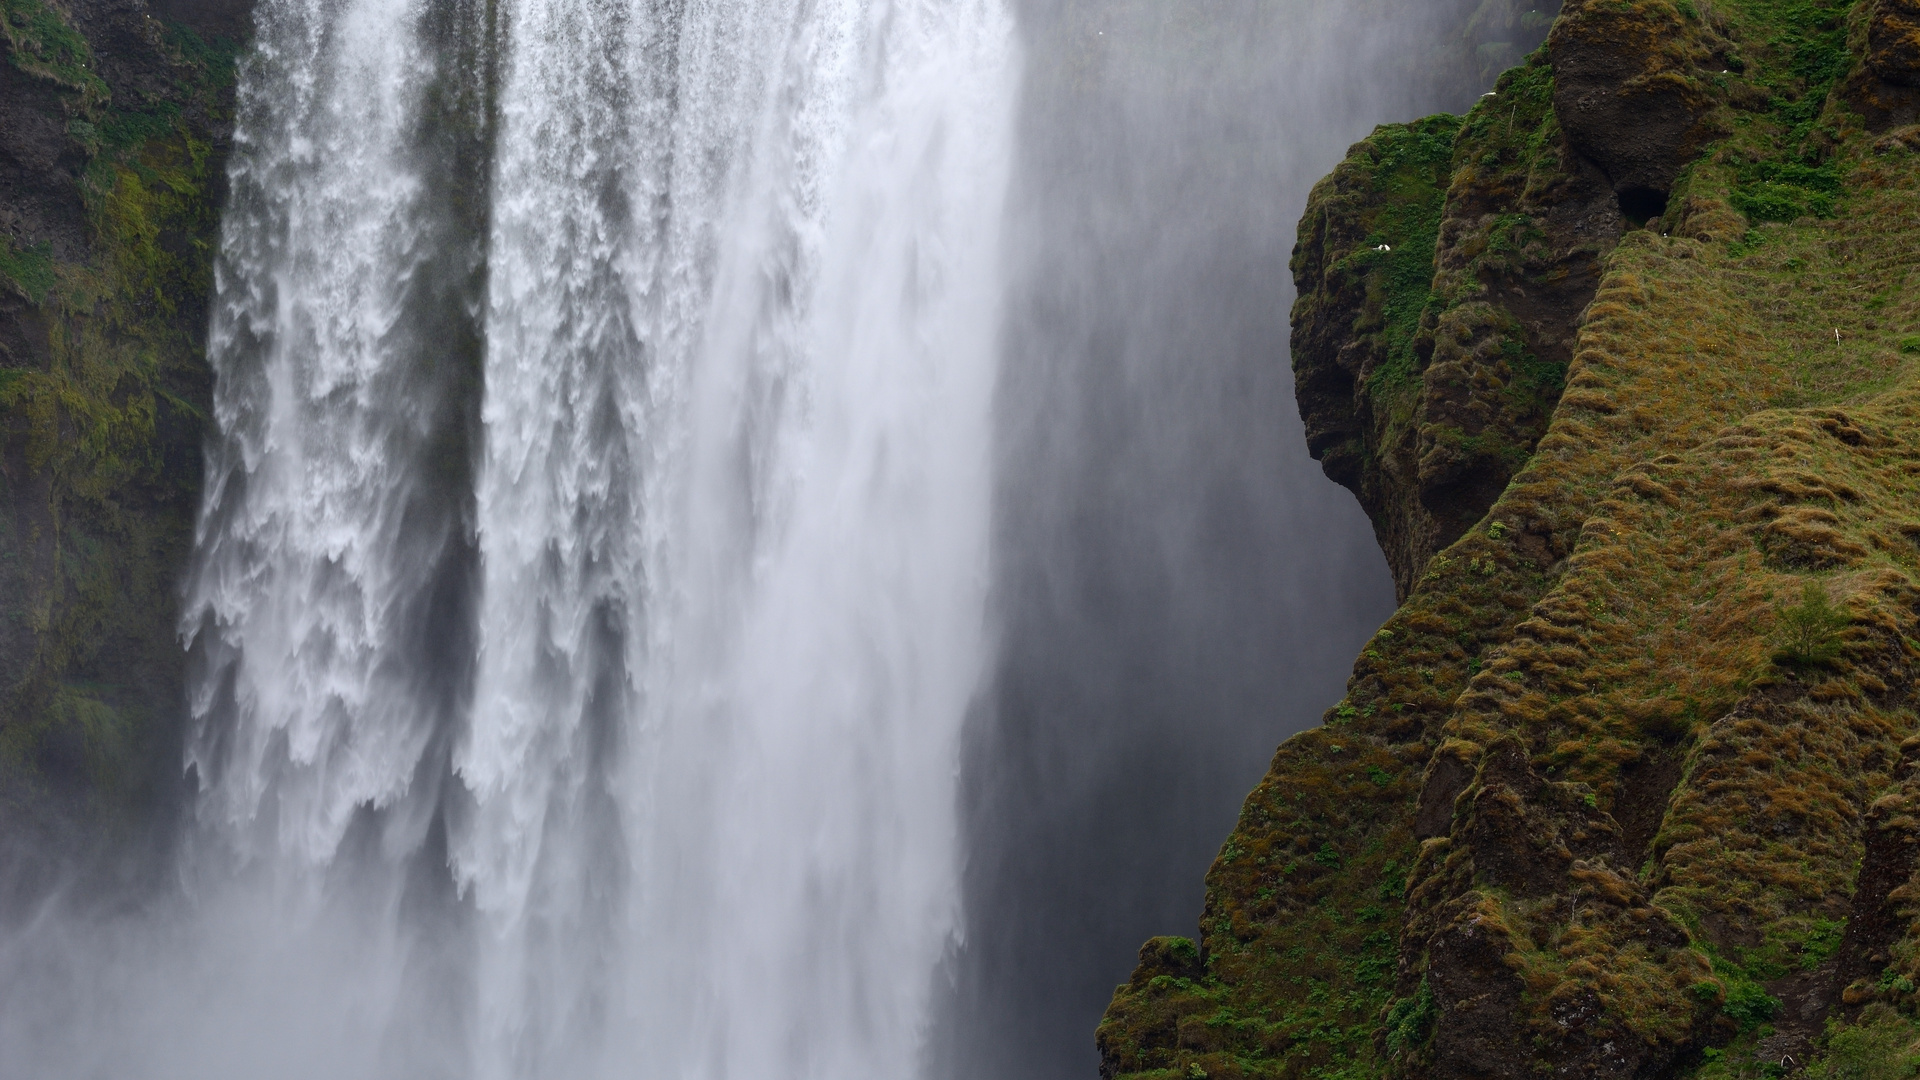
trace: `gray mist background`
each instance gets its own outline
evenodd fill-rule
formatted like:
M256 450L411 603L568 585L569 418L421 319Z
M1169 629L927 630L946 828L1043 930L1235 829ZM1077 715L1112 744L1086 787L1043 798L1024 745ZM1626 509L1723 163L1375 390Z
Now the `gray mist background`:
M932 1050L941 1074L960 1080L1063 1080L1096 1076L1095 1025L1147 936L1195 933L1206 870L1278 743L1337 702L1357 650L1393 609L1393 587L1364 513L1307 455L1294 402L1287 344L1291 245L1310 187L1377 123L1466 107L1483 86L1473 56L1457 42L1480 0L1120 0L1015 0L1026 64L1011 215L1011 281L997 419L996 602L1003 629L995 684L969 731L963 769L966 941L949 968L951 1001Z

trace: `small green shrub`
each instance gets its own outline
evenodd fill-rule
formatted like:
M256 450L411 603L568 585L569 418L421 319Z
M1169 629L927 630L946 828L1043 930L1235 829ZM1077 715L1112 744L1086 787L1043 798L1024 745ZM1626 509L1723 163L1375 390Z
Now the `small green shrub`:
M1846 924L1845 920L1816 919L1804 940L1801 964L1802 970L1812 970L1829 958L1837 951L1842 941Z
M1920 1046L1916 1046L1917 1034L1913 1024L1883 1007L1870 1009L1858 1026L1830 1026L1826 1049L1807 1069L1808 1080L1907 1080L1920 1075Z
M1386 1044L1389 1054L1422 1045L1429 1037L1438 1014L1438 1008L1428 981L1423 977L1415 995L1395 1001L1389 1011L1385 1022Z
M1397 860L1389 859L1382 868L1380 881L1376 891L1378 896L1384 901L1397 901L1405 895L1405 874Z
M1839 632L1851 622L1846 613L1834 606L1820 582L1808 581L1803 586L1801 603L1780 611L1775 636L1776 644L1775 661L1804 666L1827 664L1838 658L1842 650Z
M1904 354L1920 354L1920 335L1908 335L1899 339L1898 344L1899 351Z
M1364 955L1355 962L1352 975L1355 982L1362 986L1371 986L1384 984L1392 975L1397 966L1397 957L1391 954L1376 954Z
M1729 256L1735 258L1743 258L1764 246L1767 241L1766 235L1757 229L1749 229L1740 240L1730 243L1728 247Z
M1722 1009L1723 1014L1736 1023L1742 1031L1750 1030L1772 1019L1781 1007L1781 1002L1769 994L1759 984L1748 981L1740 980L1730 985Z

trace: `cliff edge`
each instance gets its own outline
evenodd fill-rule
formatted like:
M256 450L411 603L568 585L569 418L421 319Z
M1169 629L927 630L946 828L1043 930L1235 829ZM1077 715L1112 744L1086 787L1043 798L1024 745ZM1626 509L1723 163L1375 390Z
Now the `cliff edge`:
M1545 44L1468 113L1380 127L1313 191L1295 252L1294 373L1311 451L1370 513L1404 603L1358 658L1344 701L1280 748L1210 870L1199 937L1151 940L1097 1032L1104 1078L1910 1075L1920 1068L1920 815L1914 687L1920 625L1920 2L1899 0L1568 0Z

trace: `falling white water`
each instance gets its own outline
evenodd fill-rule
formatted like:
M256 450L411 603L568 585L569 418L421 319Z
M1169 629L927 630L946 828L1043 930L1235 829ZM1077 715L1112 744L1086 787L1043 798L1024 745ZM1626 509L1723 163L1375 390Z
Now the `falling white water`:
M387 1047L307 1069L348 1076L441 1065L452 1075L897 1080L916 1074L936 965L957 931L956 743L985 661L990 420L1015 69L1010 18L997 0L267 0L244 83L214 343L219 432L189 609L199 673L189 759L200 779L202 831L257 883L261 866L286 919L354 897L348 931L368 997L334 1025ZM420 915L418 867L437 864L437 834L458 899ZM387 1005L422 979L444 1025ZM460 140L490 148L464 183ZM468 926L423 940L432 921Z
M225 224L211 352L218 375L214 413L220 436L211 461L188 618L208 659L191 703L201 723L188 755L206 787L201 813L245 851L312 868L331 861L357 809L433 800L435 791L413 791L417 768L444 710L418 660L433 648L418 639L423 605L450 536L446 519L422 508L436 499L428 463L440 414L450 407L443 378L424 370L416 279L456 253L441 249L444 232L410 143L425 89L442 76L442 61L410 29L418 14L406 0L353 0L341 5L265 0L235 134L233 205Z

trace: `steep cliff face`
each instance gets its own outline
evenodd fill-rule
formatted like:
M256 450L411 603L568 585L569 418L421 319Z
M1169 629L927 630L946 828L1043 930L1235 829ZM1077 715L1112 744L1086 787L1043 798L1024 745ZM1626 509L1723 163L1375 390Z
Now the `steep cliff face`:
M203 343L233 80L233 58L245 8L189 2L154 8L139 0L0 0L0 830L7 859L47 849L49 832L73 845L131 830L174 776L182 656L176 635L177 581L189 549L209 382Z
M1354 489L1375 520L1405 602L1357 661L1347 696L1317 728L1284 743L1210 872L1200 940L1155 939L1098 1031L1106 1076L1761 1076L1813 1067L1820 1075L1906 1075L1920 977L1912 697L1920 628L1920 131L1908 92L1916 83L1910 0L1580 0L1568 4L1545 45L1466 116L1381 128L1314 192L1296 255L1295 368L1310 441L1332 477Z

